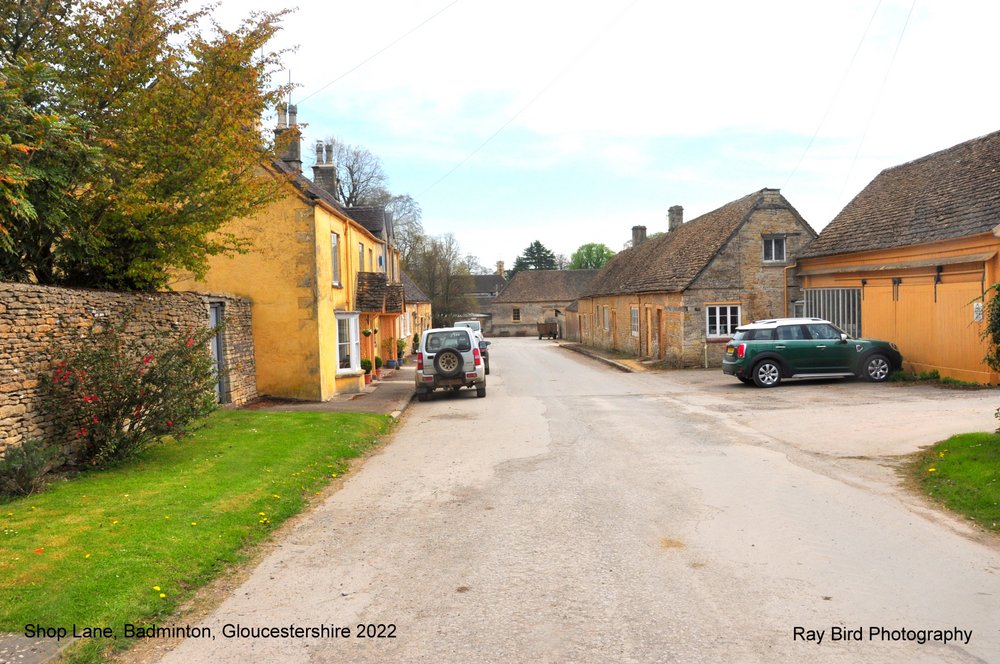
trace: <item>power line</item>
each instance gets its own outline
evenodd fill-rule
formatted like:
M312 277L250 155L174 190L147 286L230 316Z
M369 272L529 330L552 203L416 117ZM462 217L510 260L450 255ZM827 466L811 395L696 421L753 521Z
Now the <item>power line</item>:
M525 104L506 120L502 125L452 168L420 193L417 198L421 197L427 193L458 170L484 148L550 89L554 86L557 81L576 65L578 61L598 43L600 39L610 33L614 27L640 0L633 0L608 24L602 28L602 32L597 34L560 70Z
M915 6L917 0L912 0L911 5L899 37L895 48L876 98L870 115L861 139L859 143L840 194L841 198L845 192L859 155L864 144L885 90L887 83Z
M300 104L341 80L363 66L425 25L438 16L457 4L461 0L453 0L453 1L399 37L335 78L314 91L299 101Z
M830 101L816 129L794 168L787 177L785 182L782 188L787 188L790 181L798 171L808 153L812 147L818 135L821 130L841 93L860 50L867 37L876 15L882 3L882 0L878 0L874 10L848 64L835 92Z

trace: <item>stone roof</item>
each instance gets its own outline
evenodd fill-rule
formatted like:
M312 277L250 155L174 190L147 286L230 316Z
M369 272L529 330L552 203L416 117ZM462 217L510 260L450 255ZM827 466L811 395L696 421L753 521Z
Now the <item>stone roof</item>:
M882 171L849 203L799 256L814 257L907 246L970 236L988 232L1000 223L1000 132L996 132Z
M688 287L724 246L757 207L764 204L765 194L776 194L776 190L762 189L685 223L673 230L616 254L605 266L584 295L597 296L651 292L670 292L681 291ZM792 208L783 197L777 194L782 202Z
M383 237L388 226L391 230L390 214L386 212L385 208L381 206L365 206L363 207L352 207L346 208L346 212L370 232L379 237Z
M423 292L407 273L403 272L401 273L404 292L405 302L410 303L427 303L431 302L430 298Z
M506 279L496 274L490 274L488 275L473 275L473 285L471 293L499 293L507 283Z
M397 313L403 311L404 291L404 284L389 284L385 273L367 272L359 272L358 276L356 300L356 310L368 313Z
M575 300L583 294L599 271L590 269L588 270L525 270L517 272L501 293L492 301L495 303L554 302L567 302Z

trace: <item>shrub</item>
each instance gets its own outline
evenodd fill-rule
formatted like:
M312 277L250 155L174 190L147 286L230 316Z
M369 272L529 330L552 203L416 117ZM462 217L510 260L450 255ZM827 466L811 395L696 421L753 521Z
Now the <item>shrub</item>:
M372 370L372 360L365 358L360 359L360 365L365 374L370 374Z
M175 336L157 332L142 351L124 337L122 325L109 327L81 338L68 351L61 349L53 351L54 362L50 373L42 376L43 396L42 408L48 410L56 425L56 432L74 451L78 463L96 466L110 465L134 456L164 434L183 435L190 423L212 411L216 407L214 389L216 379L213 362L205 346L215 331L209 330Z
M17 447L8 448L0 462L0 497L30 495L40 487L42 477L49 469L54 457L54 451L35 440L30 440Z
M383 361L381 357L379 356L375 356L374 361L374 365L376 369L381 369L383 365Z

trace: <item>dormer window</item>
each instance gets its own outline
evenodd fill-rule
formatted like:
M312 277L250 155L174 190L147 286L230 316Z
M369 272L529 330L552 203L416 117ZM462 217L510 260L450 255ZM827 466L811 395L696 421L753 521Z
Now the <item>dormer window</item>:
M784 263L786 260L786 248L784 236L773 236L769 237L765 236L763 239L763 261L766 263Z

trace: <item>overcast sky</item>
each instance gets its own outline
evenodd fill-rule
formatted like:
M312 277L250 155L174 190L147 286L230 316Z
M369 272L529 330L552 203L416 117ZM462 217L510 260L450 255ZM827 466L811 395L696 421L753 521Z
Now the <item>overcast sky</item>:
M603 242L617 252L631 236L631 226L644 224L650 233L665 229L667 208L679 203L687 221L764 187L778 188L818 232L881 170L1000 129L1000 87L998 83L1000 3L987 0L673 1L659 0L510 0L500 3L477 0L301 0L275 45L299 47L284 59L297 87L292 96L304 128L303 155L311 160L313 142L331 136L368 149L382 159L392 193L412 195L422 207L424 229L431 234L454 233L463 250L490 267L500 259L508 265L535 239L566 257L584 242ZM276 9L275 2L224 0L217 14L227 24L253 9Z

